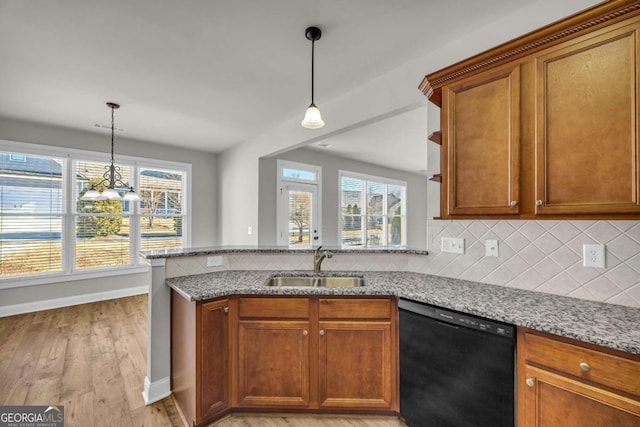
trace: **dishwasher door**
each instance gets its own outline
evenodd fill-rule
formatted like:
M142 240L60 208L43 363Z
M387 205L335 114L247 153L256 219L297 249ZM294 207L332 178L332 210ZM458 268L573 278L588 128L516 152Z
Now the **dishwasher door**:
M410 427L515 427L515 330L513 326L406 300L400 300L400 413Z

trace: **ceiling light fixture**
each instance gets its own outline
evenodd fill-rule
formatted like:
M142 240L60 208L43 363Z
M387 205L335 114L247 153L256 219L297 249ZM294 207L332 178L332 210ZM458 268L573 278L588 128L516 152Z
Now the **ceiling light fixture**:
M106 171L103 176L102 180L96 184L92 185L90 189L81 197L81 200L115 200L138 201L142 198L134 191L133 187L123 182L120 172L120 167L114 166L114 135L115 131L114 112L121 105L107 101L106 105L111 109L111 155L110 166L105 167ZM101 192L97 192L97 187L107 187ZM121 192L126 193L121 197Z
M307 109L303 120L301 123L303 127L310 129L317 129L323 127L325 124L322 119L321 114L314 102L314 48L315 42L321 38L322 31L317 27L312 26L307 28L305 31L306 38L312 42L311 74L311 104Z

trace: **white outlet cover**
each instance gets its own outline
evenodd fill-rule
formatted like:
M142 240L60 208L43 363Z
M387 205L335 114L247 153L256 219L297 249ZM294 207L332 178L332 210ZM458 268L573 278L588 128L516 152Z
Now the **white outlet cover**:
M207 258L207 267L217 267L222 266L222 257L220 256L210 256L208 257Z
M485 242L485 256L490 257L497 257L499 256L499 252L498 241L497 239L487 239Z
M443 237L441 239L441 250L442 252L458 254L464 254L465 245L463 238Z
M583 266L586 267L602 268L606 268L605 249L605 245L595 244L583 244Z

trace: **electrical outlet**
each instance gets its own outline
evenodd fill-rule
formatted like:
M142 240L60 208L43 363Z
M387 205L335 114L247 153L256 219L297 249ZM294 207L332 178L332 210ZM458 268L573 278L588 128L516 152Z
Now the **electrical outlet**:
M593 244L583 244L583 266L585 267L606 268L605 251L605 245Z
M250 226L248 226L247 231L248 235L252 235L253 233L253 228Z
M485 256L490 257L498 257L499 255L498 240L494 239L487 239L485 242Z
M217 267L222 266L222 257L220 256L209 256L211 257L207 257L207 267Z
M462 238L442 237L441 242L441 251L444 252L458 254L464 254L464 239Z

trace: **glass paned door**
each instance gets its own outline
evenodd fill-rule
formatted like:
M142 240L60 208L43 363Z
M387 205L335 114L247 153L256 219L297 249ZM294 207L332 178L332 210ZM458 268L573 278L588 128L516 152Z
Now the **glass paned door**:
M277 237L279 245L285 245L294 249L298 248L301 249L314 247L320 245L320 233L318 219L317 186L315 185L289 183L282 186L280 190L280 212L282 213L278 219Z

